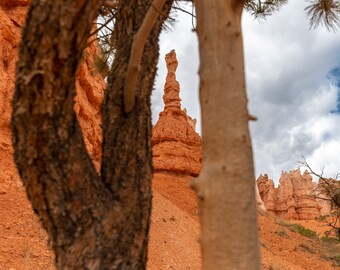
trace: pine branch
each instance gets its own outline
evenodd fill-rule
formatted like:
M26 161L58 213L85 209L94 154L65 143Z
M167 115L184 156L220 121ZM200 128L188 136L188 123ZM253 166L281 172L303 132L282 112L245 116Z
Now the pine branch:
M335 32L340 26L340 4L339 0L310 0L311 5L305 8L306 13L307 11L307 16L310 20L310 28L316 28L320 25L325 26L328 31L332 30Z

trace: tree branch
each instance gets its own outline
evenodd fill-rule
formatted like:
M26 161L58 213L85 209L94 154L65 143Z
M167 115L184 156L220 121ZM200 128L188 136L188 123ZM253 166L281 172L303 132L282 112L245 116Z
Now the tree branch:
M166 0L154 0L149 9L137 33L135 34L131 50L130 58L126 77L125 81L124 94L124 111L127 113L132 111L134 107L135 103L135 95L136 87L140 69L140 64L145 44L146 41L154 25L159 14L158 10L161 10Z

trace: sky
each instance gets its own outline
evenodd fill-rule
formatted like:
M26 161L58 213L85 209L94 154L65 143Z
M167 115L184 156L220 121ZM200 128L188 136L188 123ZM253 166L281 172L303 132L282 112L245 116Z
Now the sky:
M325 177L333 177L340 172L340 33L329 32L324 28L309 30L309 22L304 12L307 2L299 0L290 0L288 4L275 14L263 21L254 20L249 13L244 13L242 22L244 42L247 94L249 99L248 108L251 114L257 116L258 121L250 123L250 127L255 163L255 176L265 173L277 184L282 171L290 171L297 168L303 156L315 171L320 172L323 168ZM166 72L164 57L171 49L175 49L179 63L177 71L177 79L181 86L180 96L182 100L182 108L186 108L190 116L198 120L197 132L200 132L200 112L198 92L198 71L199 63L197 35L192 30L192 22L191 17L183 13L177 13L176 18L177 22L171 29L162 33L160 41L160 58L155 86L152 97L153 124L157 121L159 113L164 107L162 98Z

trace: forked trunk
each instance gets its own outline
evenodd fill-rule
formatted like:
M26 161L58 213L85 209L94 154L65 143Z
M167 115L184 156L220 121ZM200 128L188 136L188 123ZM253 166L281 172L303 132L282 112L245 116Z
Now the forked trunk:
M193 185L198 193L202 233L201 238L203 262L203 269L208 270L229 269L248 270L260 269L260 263L257 220L256 205L254 183L255 179L253 164L252 149L248 127L249 116L247 109L247 100L245 86L243 51L241 23L241 19L244 1L236 0L197 0L196 4L197 16L197 30L199 39L200 61L200 99L202 114L203 155L203 169L199 177Z
M118 11L116 25L117 51L110 76L103 109L104 114L103 133L103 157L101 175L97 174L86 150L79 125L73 110L74 103L76 70L87 42L90 29L98 13L101 1L67 0L42 1L33 0L27 16L27 20L20 49L16 86L13 103L12 129L16 163L34 209L39 216L48 234L55 252L57 269L91 269L95 270L116 269L145 269L151 206L151 127L150 96L155 75L158 56L158 39L165 16L159 16L144 49L143 62L137 84L136 105L132 113L124 114L123 97L124 81L133 37L150 6L152 1L129 0L121 1ZM161 14L168 14L172 1L168 1Z

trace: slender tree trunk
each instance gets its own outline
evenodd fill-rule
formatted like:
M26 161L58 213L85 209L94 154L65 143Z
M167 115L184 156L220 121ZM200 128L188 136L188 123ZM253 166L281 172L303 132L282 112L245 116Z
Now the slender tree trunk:
M150 97L158 56L158 38L164 18L160 15L145 46L138 86L135 109L129 114L123 114L123 96L124 80L133 36L140 25L152 1L127 0L121 2L116 23L118 46L103 107L104 121L103 165L101 175L97 174L86 150L80 128L73 110L75 90L75 77L77 68L93 22L102 1L64 0L45 1L33 0L28 15L20 47L16 86L13 102L12 129L16 163L35 211L39 216L48 234L55 252L57 269L145 269L151 205L151 128ZM163 10L165 15L169 12L172 1L168 1Z
M199 201L202 234L201 238L203 261L203 269L210 270L227 269L250 270L260 269L260 263L254 182L255 181L253 163L252 150L248 126L247 100L245 86L243 50L241 24L241 19L244 1L236 0L196 0L197 18L197 30L199 39L200 61L200 99L202 114L203 155L203 170L194 185L198 195Z

